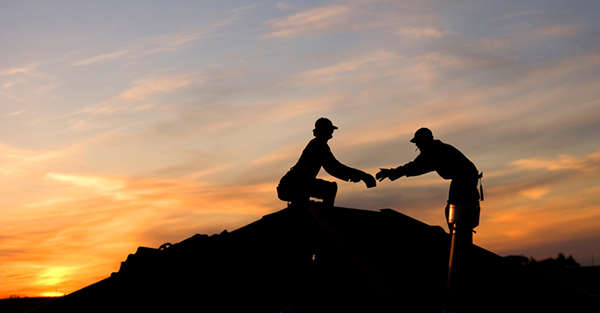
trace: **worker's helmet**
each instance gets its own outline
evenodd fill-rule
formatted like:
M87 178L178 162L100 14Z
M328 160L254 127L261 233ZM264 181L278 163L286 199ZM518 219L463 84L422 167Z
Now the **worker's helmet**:
M315 130L326 130L328 131L338 129L338 127L334 126L330 120L326 118L322 117L315 122Z
M433 140L433 135L431 131L427 128L421 128L416 131L414 137L409 141L415 143L420 142L424 142Z

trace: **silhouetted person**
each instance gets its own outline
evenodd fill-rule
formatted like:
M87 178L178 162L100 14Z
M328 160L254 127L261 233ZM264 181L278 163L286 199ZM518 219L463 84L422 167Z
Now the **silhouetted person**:
M364 181L369 188L376 186L376 180L372 175L357 169L351 168L339 162L332 153L327 143L332 137L334 129L338 129L328 118L320 118L316 121L313 133L315 138L311 140L303 151L297 163L281 179L277 189L279 199L290 202L296 202L309 201L310 197L322 199L324 204L333 206L337 191L337 183L315 178L322 167L331 175L344 181L350 181L355 182Z
M479 206L480 195L477 189L478 178L481 178L476 167L464 154L454 147L439 140L434 140L431 130L421 127L410 141L414 143L421 152L414 161L405 164L394 169L382 169L376 174L376 178L381 181L387 178L393 181L403 176L418 176L435 170L442 178L451 180L448 200L448 204L467 206ZM446 218L448 218L448 206L446 206Z
M468 302L468 296L464 291L468 290L467 286L472 282L470 268L470 257L473 238L473 230L479 223L479 215L480 209L479 205L480 195L477 189L477 181L481 178L476 167L467 157L454 147L438 140L434 140L432 132L426 128L419 128L411 140L421 152L414 161L393 169L382 169L376 175L377 179L381 180L388 178L393 181L403 176L407 177L421 175L435 170L442 178L451 180L448 202L445 210L447 223L452 237L449 261L447 285L446 312L460 312L462 307Z

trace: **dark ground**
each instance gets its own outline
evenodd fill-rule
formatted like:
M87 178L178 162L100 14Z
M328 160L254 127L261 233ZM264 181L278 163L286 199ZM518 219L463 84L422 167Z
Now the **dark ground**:
M534 271L552 277L558 281L576 288L584 292L597 297L600 297L600 266L590 267L578 267L555 269L537 269Z
M53 297L26 297L22 298L18 298L0 299L0 313L23 313L45 304L56 298Z
M595 266L593 267L580 267L556 269L544 269L536 270L537 272L551 277L556 280L569 285L589 294L600 298L600 266ZM5 313L23 313L49 302L55 298L49 297L34 297L30 298L4 299L0 300L0 312Z

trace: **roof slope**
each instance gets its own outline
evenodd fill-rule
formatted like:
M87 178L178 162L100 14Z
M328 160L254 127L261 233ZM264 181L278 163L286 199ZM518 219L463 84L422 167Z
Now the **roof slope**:
M390 209L384 209L379 212L335 207L324 208L322 204L312 202L305 205L293 205L232 232L212 237L197 235L164 250L141 248L136 254L153 255L136 261L130 256L119 272L104 280L56 300L34 312L123 312L127 311L276 312L291 308L291 312L381 312L385 311L442 312L451 237L439 226L433 227ZM484 249L473 245L472 260L469 294L472 300L461 312L563 312L567 311L598 312L597 300L577 290L530 271Z

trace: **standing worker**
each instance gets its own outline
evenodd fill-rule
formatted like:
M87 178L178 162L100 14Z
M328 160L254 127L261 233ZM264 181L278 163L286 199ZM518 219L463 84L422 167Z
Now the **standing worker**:
M443 179L451 179L448 201L445 211L448 224L452 238L448 272L447 289L446 312L458 312L468 300L467 291L471 274L469 270L469 261L474 229L479 223L480 208L479 204L480 194L477 189L478 180L482 177L473 163L455 147L434 139L431 130L424 128L419 128L411 140L421 152L414 161L393 169L382 169L375 176L381 181L388 177L392 181L404 176L418 176L435 170ZM483 200L483 191L480 184L481 200Z
M376 180L372 175L357 169L351 168L339 162L332 153L327 143L333 136L333 130L338 129L328 118L320 118L316 121L313 133L315 138L311 140L303 151L297 163L281 179L277 189L279 199L290 202L308 202L311 197L322 199L324 204L333 206L337 191L337 183L331 182L316 178L322 166L330 175L342 180L354 182L364 181L369 188L376 186Z
M393 181L403 176L411 177L421 175L435 170L442 178L451 180L448 201L446 208L446 217L448 221L449 205L468 206L479 206L480 195L477 189L477 184L482 175L478 174L478 171L474 164L462 153L454 147L439 140L434 140L432 132L427 128L419 128L410 142L414 143L421 152L415 160L393 169L382 169L376 174L376 178L381 181L387 178Z

